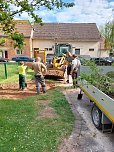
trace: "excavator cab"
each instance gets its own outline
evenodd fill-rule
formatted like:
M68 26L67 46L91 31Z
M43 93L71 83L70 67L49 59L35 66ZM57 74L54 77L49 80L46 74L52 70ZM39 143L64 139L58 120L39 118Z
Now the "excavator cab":
M71 49L71 45L69 44L55 44L55 53L54 51L55 56L63 56L63 54L67 54L67 51L68 53Z
M71 49L71 45L69 44L55 44L55 53L54 51L55 56L52 63L53 65L53 67L61 68L63 66L66 59L66 58L67 51L68 53Z

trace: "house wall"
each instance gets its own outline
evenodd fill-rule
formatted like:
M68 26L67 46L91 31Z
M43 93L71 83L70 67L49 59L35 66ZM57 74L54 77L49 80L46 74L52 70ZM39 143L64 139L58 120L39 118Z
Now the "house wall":
M55 43L68 43L72 45L73 49L73 54L75 53L75 49L80 49L80 55L90 55L90 57L107 57L109 53L107 50L100 50L100 46L101 46L99 42L83 42L67 41L62 41L46 40L39 40L33 39L33 40L30 38L25 38L25 44L22 54L25 55L29 56L30 57L34 57L34 48L39 48L39 50L44 50L46 48L52 48L52 51L47 51L47 54L53 54L54 52L54 47ZM8 38L4 46L0 46L0 50L3 50L2 51L2 52L0 51L0 57L1 56L5 57L5 51L9 52L8 53L8 57L10 60L13 56L17 56L20 54L16 54L16 49L13 48L13 41L9 39ZM89 48L94 48L94 51L89 51Z
M11 39L7 39L5 45L4 46L0 46L0 51L1 49L0 53L1 51L0 56L6 57L5 56L5 51L9 52L8 53L8 59L10 59L11 61L12 57L20 55L16 53L16 49L14 49L13 45L13 41ZM30 43L32 43L30 39L31 38L25 38L24 40L25 44L24 48L22 52L23 55L31 56L30 51L31 49L32 51L32 46L31 48L32 44Z
M12 58L15 54L13 46L13 41L11 40L6 38L6 41L4 45L2 46L0 46L0 49L2 53L2 56L5 57L5 51L7 51L7 56L8 54L7 58L11 59L11 56Z
M33 39L32 43L33 42L32 44L33 48L33 56L34 54L34 48L39 48L39 50L44 50L46 48L52 48L53 45L54 47L55 42L51 40L39 40ZM54 49L53 47L52 51L47 51L47 54L53 54L54 53Z
M99 42L74 42L72 43L70 42L74 48L79 49L80 49L80 55L90 55L90 57L97 57L99 52L98 53L99 47ZM89 49L94 49L94 51L89 51Z
M109 51L107 50L100 50L100 57L109 57Z
M23 55L27 55L27 56L31 57L31 47L32 43L31 45L31 39L29 38L25 38L24 41L25 41L25 45L23 51Z
M46 48L51 48L53 47L53 49L52 51L48 51L47 50L47 54L55 53L54 52L53 53L54 49L53 45L54 46L55 43L68 43L72 45L73 49L73 54L75 53L75 49L80 49L80 55L90 55L90 57L101 57L101 56L103 57L108 56L108 52L104 50L104 51L101 52L100 49L100 42L83 42L67 41L62 41L46 40L38 40L34 39L33 42L33 51L34 53L34 48L39 48L39 50L42 50ZM94 51L89 51L89 49L94 49Z
M30 57L34 57L32 47L33 47L32 42L33 32L33 28L31 31L29 42L30 42L29 47L30 45Z
M110 52L110 51L105 48L105 38L103 37L101 37L100 44L100 51L99 52L101 57L108 57Z

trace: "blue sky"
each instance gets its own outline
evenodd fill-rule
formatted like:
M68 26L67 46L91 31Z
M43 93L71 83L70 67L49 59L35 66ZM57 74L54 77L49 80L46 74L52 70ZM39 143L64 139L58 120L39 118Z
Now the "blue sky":
M40 17L42 18L43 22L59 22L69 23L67 22L74 23L95 23L99 26L104 24L113 18L114 14L114 0L63 0L65 3L65 1L70 2L74 2L75 4L75 6L71 8L66 8L59 10L55 10L51 11L44 9L42 9L36 12L39 16ZM16 19L29 19L30 21L30 17L26 14L28 13L23 13L21 17L21 18L17 16L16 15Z

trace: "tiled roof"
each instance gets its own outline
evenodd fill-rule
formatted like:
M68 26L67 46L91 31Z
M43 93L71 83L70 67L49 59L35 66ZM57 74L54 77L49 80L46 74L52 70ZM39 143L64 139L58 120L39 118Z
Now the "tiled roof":
M97 27L95 23L43 23L43 25L37 24L33 26L34 31L33 35L33 39L45 39L68 40L86 41L98 41L100 38L100 34Z
M21 20L17 22L16 27L16 28L19 33L23 33L25 37L30 37L31 33L32 27L29 21L27 20Z
M16 31L20 32L18 33L23 33L24 35L24 37L30 37L31 33L32 27L29 21L27 20L15 20L16 24ZM4 36L5 35L1 32L0 31L0 36Z

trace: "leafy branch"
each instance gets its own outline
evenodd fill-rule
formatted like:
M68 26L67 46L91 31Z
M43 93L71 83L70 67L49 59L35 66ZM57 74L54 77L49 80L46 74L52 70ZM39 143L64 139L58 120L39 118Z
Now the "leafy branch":
M5 38L0 38L0 46L3 46L5 44L6 40Z
M84 79L88 82L96 87L105 93L108 94L112 93L114 91L113 84L114 83L112 79L106 75L101 73L101 71L102 70L98 69L97 65L93 62L88 62L88 66L90 67L91 72L87 74L85 73L81 73L80 78L81 79L83 80Z
M74 3L73 2L69 3L66 3L61 0L20 0L0 0L0 25L1 31L8 35L9 37L14 39L15 36L15 43L14 47L17 47L22 48L22 43L23 37L20 33L20 36L15 33L15 26L14 17L17 15L21 16L23 12L29 13L27 14L33 19L35 23L40 23L42 22L42 18L37 14L35 13L41 8L45 8L49 10L57 9L61 9L65 7L73 7L74 5Z
M110 53L113 54L114 54L114 21L111 21L105 24L105 25L100 28L100 31L105 40L104 45L105 49L110 50Z
M24 35L17 32L15 32L11 34L12 41L13 39L14 41L14 48L18 47L21 51L22 50L24 45Z

